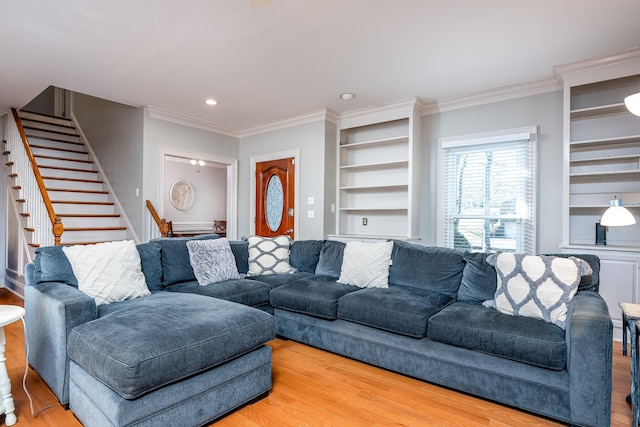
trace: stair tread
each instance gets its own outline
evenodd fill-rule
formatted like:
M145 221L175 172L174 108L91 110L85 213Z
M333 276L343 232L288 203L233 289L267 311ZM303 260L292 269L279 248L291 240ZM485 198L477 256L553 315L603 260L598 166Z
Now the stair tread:
M44 149L51 150L81 154L89 154L85 151L79 150L68 149L57 147L52 147L44 145L32 144L30 144L30 147L33 148Z
M114 231L125 230L128 228L124 226L117 226L115 227L78 227L64 228L64 231Z
M57 135L69 136L78 137L78 135L76 134L70 134L70 133L53 130L48 129L44 129L26 124L27 125L22 125L24 129L28 136L30 134L26 131L29 130L43 132L49 133ZM54 126L59 126L61 125L51 124L49 125ZM66 126L62 126L60 127L64 127Z
M72 122L68 119L58 117L50 116L44 116L60 120L64 120L68 122L68 124L63 124L52 122L46 121L36 118L20 117L21 121L26 121L39 124L50 126L56 126L60 127L74 130L76 129Z
M60 177L50 176L42 176L43 179L56 180L68 181L79 182L92 183L101 184L104 182L101 180L94 180L75 178Z
M74 168L61 167L55 166L43 165L39 165L37 166L41 169L46 169L63 170L67 171L80 172L93 173L97 174L98 172L97 170L93 170Z
M105 190L87 190L79 189L57 188L47 188L48 193L49 192L68 192L79 193L100 194L108 194L109 192Z
M72 123L71 119L64 117L49 114L31 111L25 109L21 109L18 113L20 118L24 118L26 120L28 119L23 115L32 115L38 116L65 121ZM21 115L23 113L25 114Z
M64 204L72 204L93 205L114 205L114 202L108 202L86 201L78 201L58 200L51 200L51 203Z
M27 137L31 137L35 139L47 140L52 141L65 143L79 145L84 146L84 143L80 141L70 141L63 139L50 137L46 136L29 134L30 133L25 132Z
M37 154L33 156L36 158L53 160L68 161L82 163L92 164L94 162L91 160L79 159L63 157L53 156L43 155Z
M116 218L122 216L119 214L96 214L84 213L86 214L80 213L81 214L75 213L70 213L66 214L57 214L58 217L63 218L79 218L83 217L92 218Z

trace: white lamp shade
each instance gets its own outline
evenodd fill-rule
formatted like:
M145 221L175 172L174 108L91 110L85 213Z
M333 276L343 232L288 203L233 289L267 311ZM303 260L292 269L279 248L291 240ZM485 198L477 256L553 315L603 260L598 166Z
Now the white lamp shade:
M624 102L628 110L635 115L640 116L640 92L637 93L629 96L627 96L624 100Z
M603 226L624 226L631 225L636 223L635 217L631 213L630 211L625 208L621 199L614 198L610 202L610 207L606 210L601 219L600 224Z

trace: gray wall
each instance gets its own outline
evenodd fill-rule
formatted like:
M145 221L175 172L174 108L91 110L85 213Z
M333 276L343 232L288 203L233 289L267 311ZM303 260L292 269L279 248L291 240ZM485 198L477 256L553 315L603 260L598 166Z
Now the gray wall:
M251 182L254 178L251 174L251 157L288 150L300 149L300 161L296 167L299 171L300 181L295 183L297 194L299 198L299 231L295 239L323 239L326 234L324 230L325 220L325 180L327 172L327 162L325 150L326 140L325 120L313 122L284 129L276 130L242 138L240 144L238 198L238 211L239 215L238 230L238 236L244 236L249 235L253 215L250 211L250 202L249 197ZM316 203L312 206L307 206L308 197L314 197ZM307 218L307 212L310 208L315 211L314 218ZM330 163L329 169L335 168L335 156Z
M159 195L161 188L159 166L161 161L160 154L161 147L213 155L233 159L239 159L239 142L237 138L216 133L206 130L149 117L149 113L145 111L143 139L143 158L142 162L144 173L142 189L141 207L146 199L150 200L156 208L160 210ZM144 206L144 223L143 232L140 237L142 241L146 241L150 238L152 225L150 216ZM238 194L238 199L246 198L247 193L239 189Z
M136 189L141 189L143 181L142 154L143 109L129 106L81 94L73 93L73 111L92 148L128 218L139 239L143 228L143 206L141 202L142 198L136 195Z
M420 230L423 244L435 244L437 240L437 224L438 138L493 131L532 125L538 125L538 168L537 251L541 253L558 251L562 236L562 205L563 139L562 110L563 100L561 91L552 92L430 115L423 117L423 143L421 173L422 185L420 199Z

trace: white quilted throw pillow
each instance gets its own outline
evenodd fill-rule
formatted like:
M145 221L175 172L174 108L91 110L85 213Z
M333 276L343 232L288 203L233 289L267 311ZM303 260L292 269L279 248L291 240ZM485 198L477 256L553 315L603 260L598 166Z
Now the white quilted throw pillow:
M497 289L493 300L483 302L486 307L493 307L504 314L537 318L556 325L564 329L566 325L566 317L569 303L577 291L582 276L592 274L591 268L587 262L581 259L573 257L567 258L551 256L536 256L507 253L500 253L487 256L487 262L495 266L497 273Z
M393 247L393 242L366 243L362 242L347 242L344 251L341 272L338 282L363 288L388 288L388 283L389 269L391 261L391 254Z
M140 257L134 241L124 241L108 242L90 245L79 245L66 247L62 249L71 264L74 274L78 281L79 290L95 299L97 305L107 304L135 298L150 294L141 269Z

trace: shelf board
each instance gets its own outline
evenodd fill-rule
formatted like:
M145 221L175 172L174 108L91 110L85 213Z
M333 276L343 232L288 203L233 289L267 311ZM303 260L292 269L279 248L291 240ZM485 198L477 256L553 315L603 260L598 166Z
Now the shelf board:
M573 164L576 163L596 163L600 162L605 163L609 161L623 160L628 159L640 159L640 154L629 154L631 155L610 156L593 158L583 159L574 159L569 162Z
M382 212L399 211L397 212L404 211L408 211L408 208L396 207L381 207L377 208L375 207L361 208L351 207L338 209L342 212Z
M340 187L340 190L349 191L357 191L378 190L382 191L391 190L400 190L404 189L404 190L408 189L408 184L396 184L392 185L378 185L362 186L358 186Z
M635 135L630 135L618 137L605 138L585 140L573 141L569 142L571 147L586 147L598 145L614 144L621 143L640 142L640 134L633 134Z
M640 169L634 169L636 170L613 171L593 172L589 173L585 173L569 174L570 178L573 178L601 176L613 175L616 176L627 175L631 175L640 173Z
M571 119L582 119L602 116L606 115L626 113L631 114L625 106L625 105L622 101L621 103L617 103L578 109L570 111L570 115Z
M345 144L341 144L339 148L348 149L353 149L373 147L377 146L398 144L405 143L409 142L409 136L399 136L401 137L386 138L366 141L355 143Z
M340 169L344 170L359 169L369 169L401 167L405 167L408 166L409 162L408 160L396 160L398 161L376 162L377 163L357 164L340 166Z
M581 244L570 243L568 244L559 245L563 249L579 250L602 251L610 251L633 252L640 252L640 247L638 246L607 245Z

